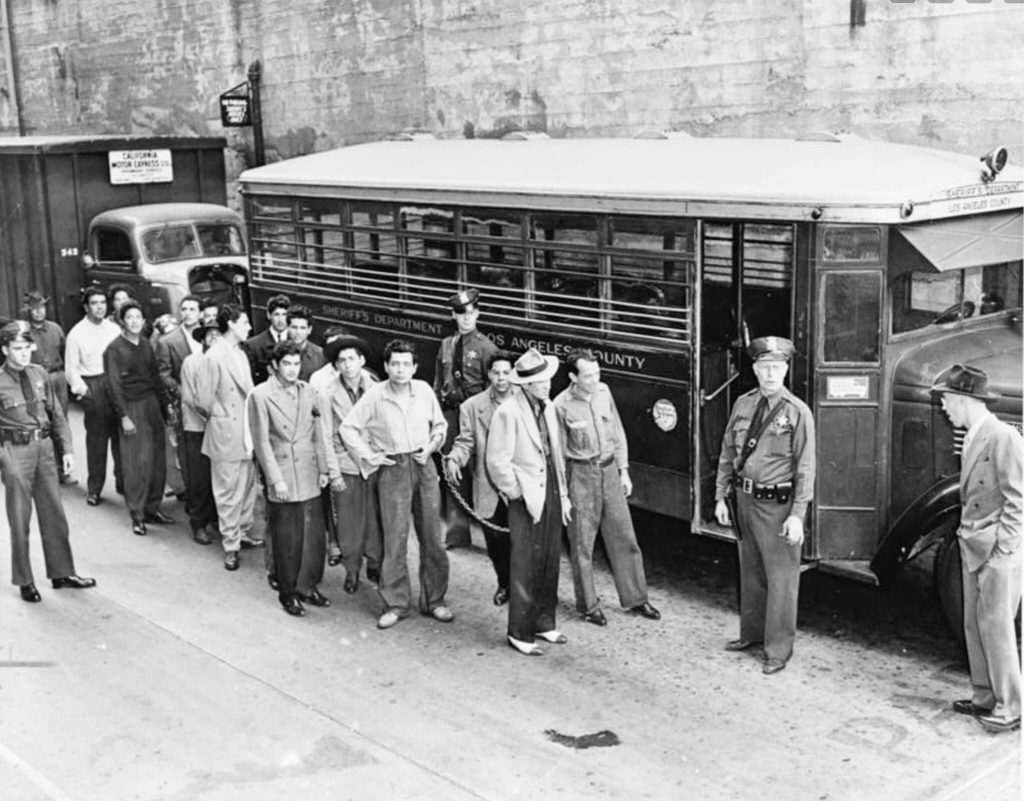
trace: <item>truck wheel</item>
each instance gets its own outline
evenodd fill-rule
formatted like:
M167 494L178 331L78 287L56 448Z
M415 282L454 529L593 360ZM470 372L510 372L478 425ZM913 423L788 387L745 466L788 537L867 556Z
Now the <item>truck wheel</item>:
M961 569L961 561L955 519L941 524L945 528L949 529L940 540L934 562L934 582L943 616L955 639L960 645L965 646L965 638L963 626L963 589Z

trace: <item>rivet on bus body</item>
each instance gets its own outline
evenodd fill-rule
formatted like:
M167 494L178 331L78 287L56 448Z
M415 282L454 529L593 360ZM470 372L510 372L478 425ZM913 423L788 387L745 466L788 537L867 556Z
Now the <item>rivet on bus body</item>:
M810 211L810 215L811 219L817 221L822 217L823 213L823 209L820 207L816 207Z
M909 217L913 213L914 205L912 201L906 201L901 205L900 210L900 216L905 219Z

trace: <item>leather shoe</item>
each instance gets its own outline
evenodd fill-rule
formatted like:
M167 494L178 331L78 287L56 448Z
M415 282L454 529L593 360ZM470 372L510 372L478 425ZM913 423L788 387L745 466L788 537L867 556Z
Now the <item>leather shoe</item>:
M507 603L509 599L509 588L506 586L499 586L493 597L493 602L495 606L501 606Z
M159 511L148 513L143 518L144 522L165 525L169 525L175 522L173 518Z
M252 537L248 535L243 535L240 540L240 545L244 548L259 548L263 547L265 543L264 539L260 538Z
M132 523L132 528L133 534L140 536L144 536L148 533L146 525L143 519L133 518Z
M303 601L317 607L329 607L332 603L327 597L320 593L318 589L314 589L313 592L308 595L299 595L299 598Z
M70 575L65 577L51 579L53 589L85 589L95 587L96 583L95 579L80 577L76 575Z
M960 714L978 717L984 715L989 715L992 711L991 709L978 706L973 703L971 699L955 700L952 705L953 711Z
M329 555L327 562L329 566L335 566L339 565L342 561L342 555L339 553L333 553Z
M290 596L288 599L280 601L285 612L293 616L305 616L305 609L297 596Z
M204 526L192 526L192 535L193 539L197 544L204 545L209 545L212 541Z
M275 574L271 573L267 573L267 582L271 589L275 591L279 591L279 583L277 578Z
M86 501L87 505L95 507L99 505L101 501L99 494L97 493L95 494L91 493L86 495Z
M428 614L436 620L445 623L450 623L454 621L454 615L448 607L444 605L440 605L430 610Z
M66 486L75 486L80 482L72 476L68 474L61 473L59 477L59 484Z
M542 656L544 651L534 643L522 641L509 636L507 640L510 647L524 655L531 656Z
M535 636L549 643L556 644L568 644L568 637L563 633L556 629L552 629L544 632L537 632Z
M766 675L771 675L779 672L786 667L786 661L778 659L767 659L764 664L763 669L763 673Z
M1009 720L995 717L989 714L980 715L976 718L986 730L993 733L1009 732L1020 728L1021 724L1021 718L1019 717Z
M41 602L42 598L34 583L23 585L20 586L20 594L23 601L33 603Z
M359 583L359 576L353 573L346 576L343 586L345 593L349 594L353 594L357 591Z
M396 625L403 618L395 609L387 609L380 617L377 622L377 627L380 629L387 629Z
M584 621L599 626L606 626L608 622L602 610L598 609L594 611L583 615Z
M633 614L638 615L651 620L660 620L661 616L660 612L648 602L646 602L629 610Z
M366 576L369 582L379 586L381 577L379 568L373 568L367 567L366 572Z
M237 551L230 551L225 554L224 563L225 570L233 571L238 570L240 563L239 555Z
M742 639L729 640L725 645L725 650L737 652L740 651L744 651L761 643L757 641Z

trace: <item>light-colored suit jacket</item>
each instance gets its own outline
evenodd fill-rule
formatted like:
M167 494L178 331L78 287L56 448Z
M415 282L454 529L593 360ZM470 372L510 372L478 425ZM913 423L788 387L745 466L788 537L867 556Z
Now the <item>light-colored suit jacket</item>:
M317 408L315 391L305 382L299 381L294 399L274 375L255 388L248 398L248 419L253 441L254 453L266 479L268 499L273 502L290 502L310 500L320 495L319 475L328 473L328 462L319 420L314 412ZM281 481L287 484L288 498L282 499L276 493L273 486Z
M197 433L205 431L207 419L196 405L200 369L201 363L205 358L205 353L190 354L182 364L179 377L180 381L180 398L182 427L184 431Z
M487 437L486 454L486 467L498 491L511 500L522 498L534 522L539 522L543 512L548 476L539 427L524 392L520 392L505 400L494 412ZM548 401L544 413L562 506L560 512L564 511L568 497L565 473L565 457L559 433L559 423L553 404Z
M492 418L497 408L491 397L492 389L488 388L470 397L459 406L459 431L447 456L462 469L473 460L473 504L476 511L486 519L494 515L498 502L498 495L487 473L485 450ZM513 396L521 391L516 387L512 387Z
M246 399L253 388L249 365L244 353L234 347L224 338L211 345L200 365L195 407L208 418L201 451L213 461L243 461L252 458L251 436L246 421Z
M1024 516L1022 457L1024 446L1021 436L1013 427L991 415L981 425L963 456L960 485L962 506L960 527L961 553L968 570L973 572L981 568L990 558L997 546L1002 553L1018 553L1020 549Z

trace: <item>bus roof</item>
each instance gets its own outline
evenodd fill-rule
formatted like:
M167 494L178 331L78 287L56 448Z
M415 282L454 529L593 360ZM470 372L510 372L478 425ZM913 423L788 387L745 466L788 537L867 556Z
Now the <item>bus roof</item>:
M775 219L901 223L1024 207L1024 169L1008 165L992 182L982 182L983 165L978 157L913 146L867 141L853 136L829 137L829 141L674 137L660 139L528 139L524 141L418 139L358 145L295 158L243 172L239 179L248 193L315 195L407 202L427 202L546 209L702 216L728 215Z

